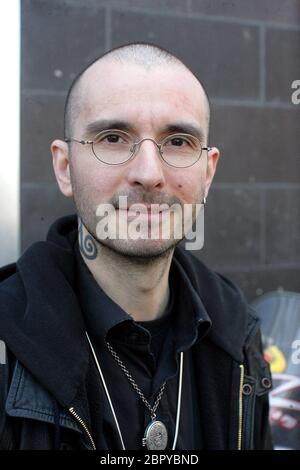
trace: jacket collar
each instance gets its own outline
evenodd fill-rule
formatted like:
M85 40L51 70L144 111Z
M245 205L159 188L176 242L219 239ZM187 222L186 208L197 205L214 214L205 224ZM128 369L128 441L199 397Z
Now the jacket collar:
M231 356L236 361L242 363L244 355L243 351L246 339L251 329L256 322L256 318L251 314L245 298L239 288L226 278L208 268L197 258L189 252L180 249L175 251L176 258L184 270L191 287L202 303L212 321L212 326L208 334L208 338L215 344Z
M73 401L83 378L88 365L88 347L85 335L85 327L79 305L73 287L74 265L72 249L47 242L33 245L21 258L17 264L26 292L27 304L24 318L21 327L24 336L27 340L26 349L23 353L22 362L57 399L63 405L69 406Z

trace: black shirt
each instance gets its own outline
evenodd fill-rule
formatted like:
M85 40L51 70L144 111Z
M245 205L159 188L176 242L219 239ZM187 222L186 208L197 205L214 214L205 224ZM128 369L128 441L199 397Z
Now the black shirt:
M128 370L148 401L153 406L162 385L166 381L165 389L156 412L156 418L164 423L168 431L168 442L167 449L172 449L175 430L177 407L180 351L184 351L184 363L180 421L176 450L192 450L201 449L201 411L198 406L197 394L191 346L201 339L210 323L207 313L197 295L191 287L179 263L173 258L169 275L170 297L169 303L164 313L159 319L151 321L135 321L100 288L83 259L76 241L75 250L77 265L77 294L85 318L86 328L92 342L105 379L119 424L125 447L129 450L142 449L142 440L145 430L151 419L149 411L105 344L104 338L110 343ZM119 435L100 377L96 382L93 374L97 373L95 368L90 368L88 390L92 431L97 449L122 449Z

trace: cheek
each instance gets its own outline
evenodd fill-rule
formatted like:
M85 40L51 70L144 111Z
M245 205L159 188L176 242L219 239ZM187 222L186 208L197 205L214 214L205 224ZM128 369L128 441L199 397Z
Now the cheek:
M109 167L96 164L88 167L80 165L75 170L75 175L77 192L79 191L83 194L87 195L91 201L99 203L106 200L113 195L120 182L120 176Z
M176 183L174 187L176 194L180 199L184 203L189 203L198 202L200 199L203 191L204 185L203 175L199 172L192 172L190 171L186 174L182 174Z
M112 176L110 172L104 170L106 169L101 169L100 171L94 172L90 179L90 187L93 192L102 200L104 200L111 195L114 191L116 184L116 179Z

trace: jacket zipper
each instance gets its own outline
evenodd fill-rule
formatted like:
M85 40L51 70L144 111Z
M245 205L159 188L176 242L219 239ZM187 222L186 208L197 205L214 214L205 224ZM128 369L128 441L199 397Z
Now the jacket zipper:
M71 413L73 417L75 417L77 421L78 421L88 437L94 451L95 449L96 451L96 445L95 447L94 441L88 428L83 420L78 415L75 411L73 407L69 408L69 410L70 414Z
M244 372L244 365L240 365L240 378L239 397L239 414L238 433L238 450L242 450L242 436L243 416L243 392Z

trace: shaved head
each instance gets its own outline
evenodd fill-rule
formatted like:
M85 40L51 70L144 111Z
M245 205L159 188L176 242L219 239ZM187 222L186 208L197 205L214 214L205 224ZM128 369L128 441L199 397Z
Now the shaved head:
M121 65L131 64L139 66L147 70L157 67L165 68L178 67L186 71L187 73L192 75L199 84L199 88L204 96L207 131L207 137L209 129L210 109L208 98L203 86L187 66L182 61L165 49L150 43L139 42L124 45L111 50L98 57L84 68L75 78L72 83L68 92L65 104L64 119L64 133L65 137L71 137L74 131L75 121L81 112L86 79L88 80L88 71L96 67L109 63L114 62ZM102 68L103 73L105 73L105 68Z

